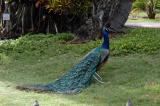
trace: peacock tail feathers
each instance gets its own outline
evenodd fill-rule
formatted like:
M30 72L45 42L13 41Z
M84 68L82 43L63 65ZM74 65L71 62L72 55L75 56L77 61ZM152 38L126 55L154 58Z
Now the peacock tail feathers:
M78 93L91 84L91 81L94 74L96 73L98 65L106 58L104 57L108 56L107 51L109 50L106 50L100 47L97 47L87 54L79 63L75 65L64 75L57 80L48 84L44 85L40 85L26 86L21 86L17 87L18 89L25 90L43 91L52 91L60 93L64 93L69 94Z

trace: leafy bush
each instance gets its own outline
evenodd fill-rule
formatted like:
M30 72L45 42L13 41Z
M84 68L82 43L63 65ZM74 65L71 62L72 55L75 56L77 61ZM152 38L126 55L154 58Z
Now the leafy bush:
M16 40L12 40L6 41L1 44L0 45L0 53L4 53L6 56L8 55L12 56L23 55L39 57L52 56L60 55L68 53L73 53L79 55L84 55L92 49L101 45L102 41L100 40L96 41L92 41L85 44L75 44L77 45L69 44L64 44L60 43L63 41L67 41L74 38L72 34L63 33L54 36L52 35L37 35L25 36L20 38ZM116 38L111 39L111 55L126 55L136 53L149 54L153 54L158 52L160 48L160 30L156 29L131 29L129 33Z
M133 53L137 53L152 54L157 52L160 47L160 37L159 33L160 33L159 29L134 29L136 30L132 30L132 32L128 34L125 35L125 36L117 38L113 40L112 41L111 47L111 51L113 55L123 55Z
M72 34L64 33L60 33L62 34L58 34L56 38L57 40L68 41L72 40L74 37Z
M23 55L39 57L43 55L49 55L51 56L60 55L67 52L67 50L69 50L68 46L66 46L63 44L60 43L66 41L73 39L73 35L71 34L65 33L61 33L63 34L55 35L56 36L50 35L40 35L42 34L36 35L30 35L32 36L27 35L18 39L14 40L10 40L3 42L0 46L0 53L5 53L6 55L15 56Z

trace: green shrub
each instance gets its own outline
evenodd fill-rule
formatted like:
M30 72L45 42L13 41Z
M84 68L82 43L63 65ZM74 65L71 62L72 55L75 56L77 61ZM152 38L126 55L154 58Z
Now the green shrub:
M77 45L69 44L64 44L60 43L63 41L67 41L73 39L73 35L72 34L62 33L63 34L58 34L54 36L52 35L37 35L25 36L20 38L16 40L12 40L6 41L0 44L0 53L5 53L3 54L12 56L22 55L39 57L52 56L61 55L67 53L74 53L78 55L84 55L92 49L101 45L102 41L101 40L95 41L91 41L87 43L83 44L75 44ZM158 52L160 48L160 34L159 36L160 31L157 29L131 29L129 33L116 38L111 39L111 46L111 55L126 55L136 53L149 54L153 54Z
M56 38L57 40L68 41L72 40L74 37L72 34L66 33L63 33L55 35L58 36Z
M111 48L111 53L114 55L122 55L134 53L138 53L151 54L156 53L160 47L160 37L159 33L160 33L159 29L135 29L130 33L125 35L125 36L117 38L113 40L112 39Z
M53 35L45 35L41 34L35 35L28 35L15 40L9 40L4 42L0 44L0 53L4 53L7 56L13 57L15 59L27 58L31 57L34 58L39 58L52 57L57 55L61 55L66 53L71 49L71 45L67 45L67 46L61 43L62 42L67 41L73 38L73 36L72 34L62 33L63 34Z

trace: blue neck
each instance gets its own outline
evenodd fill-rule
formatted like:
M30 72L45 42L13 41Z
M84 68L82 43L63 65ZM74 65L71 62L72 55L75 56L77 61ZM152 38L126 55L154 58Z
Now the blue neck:
M103 38L103 42L101 47L105 49L109 49L109 32L105 30L103 30L102 33Z

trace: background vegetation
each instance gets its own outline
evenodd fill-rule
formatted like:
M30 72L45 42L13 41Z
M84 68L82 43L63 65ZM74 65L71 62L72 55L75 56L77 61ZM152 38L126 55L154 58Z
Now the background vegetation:
M132 12L141 11L145 11L147 14L149 19L155 19L155 17L158 11L159 13L160 9L160 0L135 0L135 2L133 4L133 8Z

